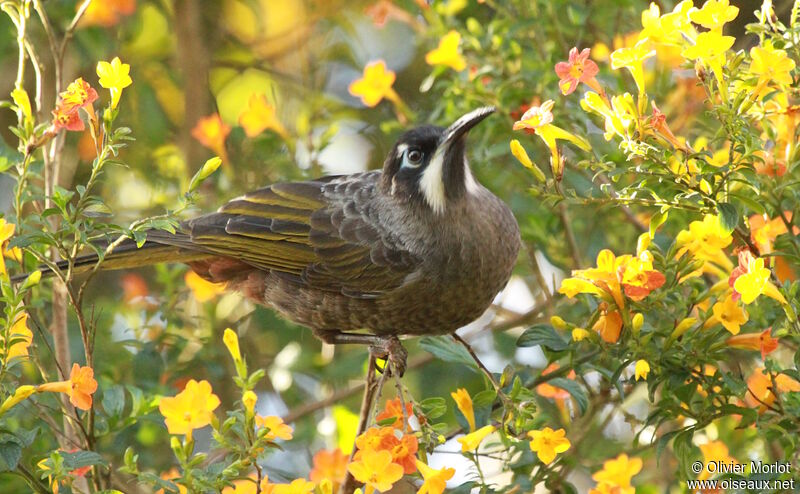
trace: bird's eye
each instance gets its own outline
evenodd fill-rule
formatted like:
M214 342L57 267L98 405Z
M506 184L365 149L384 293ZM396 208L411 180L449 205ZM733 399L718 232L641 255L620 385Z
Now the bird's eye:
M423 153L419 149L413 148L407 152L407 158L410 164L418 164L422 161Z

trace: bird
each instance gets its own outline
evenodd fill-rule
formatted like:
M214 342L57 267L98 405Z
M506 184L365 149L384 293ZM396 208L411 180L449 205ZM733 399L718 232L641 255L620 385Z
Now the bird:
M228 201L215 212L181 222L175 231L148 230L143 245L127 239L106 255L99 269L127 269L164 262L182 262L207 281L226 284L228 290L237 290L256 303L273 308L284 317L311 329L316 337L330 344L366 343L373 355L385 358L402 375L407 357L399 336L447 335L481 316L510 279L521 243L518 224L508 206L474 178L466 156L466 139L470 130L496 110L485 106L464 115L447 128L425 124L402 133L388 154L381 170L324 177L306 181L275 183ZM96 254L85 254L75 259L74 272L91 269L98 261Z

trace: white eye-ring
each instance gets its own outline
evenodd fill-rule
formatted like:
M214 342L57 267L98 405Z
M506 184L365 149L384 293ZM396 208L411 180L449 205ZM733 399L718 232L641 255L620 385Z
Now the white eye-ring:
M404 153L403 164L402 166L405 167L415 168L419 167L422 163L424 155L418 148L410 148Z

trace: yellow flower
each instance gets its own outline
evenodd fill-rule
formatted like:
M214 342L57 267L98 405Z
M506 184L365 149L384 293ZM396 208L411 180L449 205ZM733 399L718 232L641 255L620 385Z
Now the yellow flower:
M331 484L331 492L338 492L339 486L344 482L347 472L346 468L350 458L340 448L333 450L321 450L314 454L312 459L313 467L308 475L311 481L316 482L322 485L323 481L328 480Z
M711 319L714 322L718 322L724 326L731 334L736 335L739 333L741 325L747 322L749 317L747 312L742 308L734 298L732 294L729 294L724 301L717 301L712 308L713 316Z
M643 463L640 458L630 458L624 453L613 459L604 462L603 469L593 474L592 478L599 483L604 483L619 487L622 493L628 493L633 494L634 490L630 483L632 477L641 471Z
M731 36L723 36L721 32L713 31L700 33L696 38L695 44L686 48L682 53L685 58L699 61L710 67L716 78L722 92L727 91L723 81L723 68L726 58L725 54L734 44L735 38Z
M419 460L416 460L416 465L424 481L417 492L417 494L443 494L445 489L447 480L453 477L455 473L455 469L447 467L439 470L434 469Z
M703 464L707 465L713 462L717 464L730 464L735 462L735 460L729 453L728 447L722 441L712 441L698 446L703 456ZM711 473L704 467L697 480L704 480L710 477Z
M551 165L554 177L559 181L563 172L557 144L557 140L566 140L574 144L585 151L591 150L591 146L586 140L552 124L553 116L551 111L554 105L554 100L547 100L539 106L532 106L523 114L519 121L515 122L512 130L530 129L540 136L551 151Z
M691 222L688 230L683 230L676 236L676 242L680 247L675 257L679 257L688 251L695 258L706 261L710 261L728 271L733 268L733 264L723 250L730 245L733 240L731 234L723 229L719 217L715 215L705 215L704 220ZM721 277L726 275L706 263L702 270L710 271Z
M637 382L640 378L646 380L648 375L650 371L650 367L648 362L640 358L635 364L634 375Z
M7 355L5 355L5 361L7 364L9 360L15 357L23 357L28 355L28 349L32 342L33 335L27 324L28 317L28 313L22 313L17 316L8 333L10 340L18 340L11 344Z
M119 57L115 57L110 63L103 61L98 62L96 69L97 74L99 78L99 83L102 87L110 90L112 101L112 108L116 108L119 102L121 96L122 90L132 84L132 80L129 74L131 65L122 63Z
M450 394L455 401L458 408L461 412L469 425L469 431L471 432L475 431L475 421L473 403L467 391L463 388L460 388Z
M268 429L269 431L265 436L267 439L272 441L278 438L285 440L290 440L293 436L293 432L292 427L284 423L283 419L277 416L264 416L256 415L255 420L256 426Z
M223 342L235 362L241 361L242 359L240 351L239 342L238 336L235 331L230 328L226 328L223 334Z
M461 35L456 30L451 30L441 39L437 48L427 53L425 59L429 65L442 65L450 67L457 71L461 71L465 69L467 64L464 58L459 51L459 46Z
M315 488L315 484L304 479L299 478L294 480L289 484L275 484L272 490L272 494L311 494Z
M403 475L403 467L392 462L392 456L390 452L385 450L369 450L363 450L359 459L348 465L347 469L353 476L357 480L367 485L368 490L371 488L381 492L391 489L392 485L400 479Z
M184 389L174 397L163 397L159 402L159 411L165 418L165 423L170 434L185 434L190 435L192 431L206 426L210 424L213 416L213 412L220 404L219 398L213 394L210 383L205 380L198 382L192 378L186 385Z
M462 452L472 452L476 451L478 447L485 437L495 431L495 427L491 425L487 425L471 433L457 439L460 444L461 442Z
M17 388L12 396L7 397L0 407L0 416L12 408L29 397L36 392L36 387L29 385L22 385Z
M581 328L576 328L572 330L571 335L572 339L577 342L581 341L590 336L590 332L585 329Z
M570 447L570 441L565 438L565 433L564 429L553 430L546 426L544 429L540 430L529 431L527 435L531 438L530 445L531 450L536 453L540 461L545 464L551 463L556 457L560 453L567 451Z
M249 97L248 106L239 116L239 123L248 137L254 137L261 133L269 128L286 140L288 133L279 119L278 119L275 107L268 102L265 94L258 94L254 93Z
M786 51L774 48L770 45L763 47L758 46L751 48L750 52L751 58L750 72L758 77L758 86L764 86L772 82L782 86L790 85L793 81L792 77L790 73L795 67L795 61L788 57Z
M626 68L631 72L640 94L645 93L644 71L643 64L646 59L654 56L656 52L648 47L647 40L641 40L633 47L627 48L623 47L611 53L611 64L613 69Z
M71 403L77 408L84 410L89 410L92 405L92 395L97 389L98 385L94 377L94 372L92 368L87 366L82 367L74 363L70 373L69 380L42 384L37 387L37 392L60 392L68 395Z
M710 30L721 34L723 26L737 17L739 10L738 8L729 4L729 0L707 0L701 9L694 9L689 12L689 16L692 21Z
M633 97L630 93L626 93L612 97L610 107L601 96L594 92L588 91L584 96L580 103L584 111L597 113L605 118L605 128L604 137L607 141L612 139L615 134L625 139L630 139L633 134L633 124L637 121L636 106Z
M384 98L392 100L398 98L392 87L397 75L392 71L387 69L385 62L381 60L368 63L364 69L362 78L352 82L348 88L350 94L357 97L360 97L363 104L369 107L374 107Z
M242 400L244 406L248 414L248 416L252 416L257 400L257 396L253 391L249 390L243 393Z
M751 256L748 260L747 267L747 272L737 277L733 287L736 292L741 295L742 302L748 304L752 303L756 298L764 292L766 287L769 282L770 273L769 269L765 267L763 258L755 258Z
M686 33L688 36L693 38L695 32L690 22L688 14L692 7L692 0L684 0L677 5L671 13L666 13L660 16L660 8L655 2L651 2L649 9L642 12L641 20L643 28L639 35L639 40L648 39L655 43L674 46L682 45L683 39L682 33Z
M546 182L546 177L536 164L531 160L524 148L517 139L510 140L510 149L514 157L524 166L530 170L538 181L543 183Z
M213 283L206 280L193 271L186 272L184 279L185 283L190 289L196 300L201 303L204 303L213 299L225 291L226 285L225 283Z

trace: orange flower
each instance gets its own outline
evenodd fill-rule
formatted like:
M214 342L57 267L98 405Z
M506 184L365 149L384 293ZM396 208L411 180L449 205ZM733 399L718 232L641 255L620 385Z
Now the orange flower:
M399 98L392 87L397 75L392 71L387 69L386 64L383 60L378 60L368 63L364 69L362 78L352 82L348 87L349 93L356 97L360 97L363 104L369 107L375 107L384 98L394 101L399 101Z
M82 367L74 363L70 373L70 380L43 384L37 387L37 392L60 392L68 395L71 403L77 408L84 410L89 410L92 405L92 394L96 391L98 386L97 382L94 378L94 372L92 368L87 366Z
M219 398L213 394L210 382L203 380L198 382L191 378L186 385L184 389L174 397L164 397L160 399L159 410L165 418L165 423L170 434L185 434L189 437L193 430L204 427L211 423L213 412L220 404Z
M621 494L633 494L635 490L631 485L631 478L641 471L643 463L640 458L630 458L624 453L613 459L604 462L603 469L592 475L592 478L600 484L604 483L613 486L619 487Z
M67 90L60 94L61 100L60 107L67 111L77 110L79 108L86 108L94 102L98 97L97 91L81 78L79 78L68 85Z
M222 158L224 162L228 162L225 147L225 141L231 130L230 126L224 123L218 113L199 119L190 134L204 146L210 149L216 154Z
M473 432L476 428L473 404L472 400L465 388L458 388L455 392L451 392L451 396L457 404L457 407L466 420L469 426L469 432Z
M181 474L177 468L174 467L169 470L165 472L163 472L160 476L161 479L172 482L178 487L179 494L187 494L188 490L185 486L181 484L176 482L176 480L181 478ZM156 491L156 494L164 494L164 489L159 489L161 490Z
M599 94L604 92L595 78L599 71L597 64L593 61L589 59L590 49L586 48L579 53L577 47L574 47L570 50L567 62L558 62L555 66L555 72L560 77L559 86L563 95L568 95L575 91L580 83L584 83Z
M82 131L85 129L85 125L80 116L77 110L68 111L59 106L52 112L53 118L53 128L56 132L62 129L69 131Z
M608 343L613 343L617 342L620 336L623 324L622 316L618 310L609 310L607 304L601 302L600 307L601 312L600 316L592 329L598 332L603 340Z
M226 283L213 283L206 280L193 271L186 272L184 279L186 284L190 289L196 300L201 303L204 303L213 299L225 291L226 287Z
M771 336L771 330L769 328L760 333L755 333L739 334L731 337L726 340L727 345L733 348L753 350L760 350L762 358L763 359L770 353L777 349L779 341Z
M118 23L121 17L133 14L136 8L136 0L104 0L100 1L92 1L89 5L80 21L80 26L93 26L110 27Z
M392 462L392 456L388 451L382 450L377 451L373 450L365 450L360 459L348 465L348 470L353 476L357 480L367 485L367 489L374 489L381 492L388 491L403 475L403 467Z
M776 393L785 392L800 392L800 382L799 382L784 374L778 374L774 375L774 385L772 376L762 367L754 370L747 380L747 384L748 392L745 397L746 404L752 407L759 407L760 412L765 411L768 406L775 402L776 397Z
M728 447L722 441L712 441L698 446L702 453L704 459L703 464L707 465L712 462L728 464L735 462L735 460L729 453ZM699 480L703 480L709 478L711 475L707 468L703 468L701 473L698 477Z
M792 217L792 211L784 211L783 216L786 217L786 223L780 215L773 219L769 219L764 215L752 215L749 220L751 231L751 239L756 245L762 255L771 253L773 249L773 243L777 237L788 232L786 225L787 221L791 225ZM794 226L793 231L795 235L800 234L800 229Z
M255 426L270 429L266 436L267 440L273 441L278 438L285 440L291 440L293 436L293 431L291 427L283 422L283 419L277 416L264 416L256 415L255 420Z
M403 419L404 413L400 397L387 401L384 408L376 417L376 421L379 422L394 417L396 420L389 426L398 429L404 429ZM405 416L407 421L412 416L413 412L411 403L405 403Z
M570 398L570 394L565 390L554 386L546 382L541 384L536 387L536 391L540 396L557 400L565 400ZM542 371L541 376L544 376L559 369L559 364L555 363L552 363ZM576 375L573 369L567 374L566 378L574 380Z
M350 457L338 448L334 450L321 450L316 453L312 459L313 467L309 475L310 480L319 484L322 480L327 479L333 484L332 491L337 492L340 486L344 481L347 472L346 468Z
M278 119L275 107L268 102L265 94L258 94L254 93L249 97L248 106L239 116L239 123L248 137L255 137L265 130L270 129L285 139L288 138L288 133L279 119Z
M393 462L403 467L404 473L408 474L416 472L415 459L418 448L418 443L417 439L414 435L406 434L399 437L400 432L390 427L384 427L378 428L374 427L369 429L363 434L355 439L358 450L353 458L358 460L365 451L376 451L383 450L391 453Z
M126 304L134 302L142 302L149 294L147 283L143 277L134 273L128 273L121 277L120 284L123 290L123 299Z

